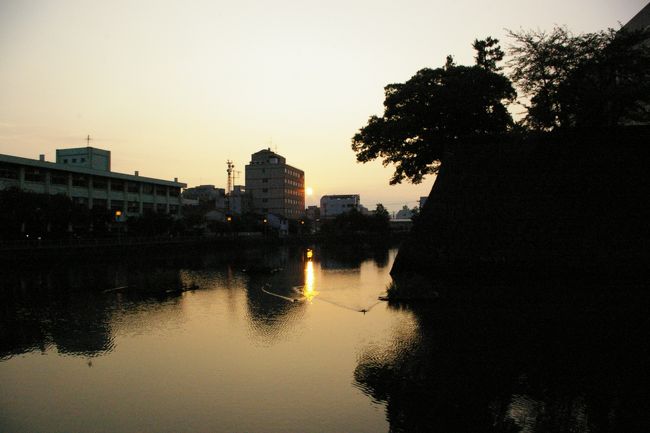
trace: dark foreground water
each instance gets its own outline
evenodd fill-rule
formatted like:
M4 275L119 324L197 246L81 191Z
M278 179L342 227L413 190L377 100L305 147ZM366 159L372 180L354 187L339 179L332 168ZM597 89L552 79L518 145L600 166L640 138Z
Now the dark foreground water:
M198 254L183 257L135 258L108 263L63 263L1 271L0 279L0 432L181 432L418 432L439 431L550 432L650 431L650 321L647 285L615 282L520 285L515 288L537 294L529 298L484 296L500 292L478 284L476 288L455 287L453 292L483 293L474 300L466 296L408 308L376 302L390 280L388 272L397 250L372 250L315 248L312 260L301 247Z

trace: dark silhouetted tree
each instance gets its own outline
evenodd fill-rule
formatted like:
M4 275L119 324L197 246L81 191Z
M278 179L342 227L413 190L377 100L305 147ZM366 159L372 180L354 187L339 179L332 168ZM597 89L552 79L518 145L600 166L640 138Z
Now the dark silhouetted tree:
M605 31L575 35L563 27L556 27L551 32L535 31L508 32L515 42L508 51L512 57L508 64L512 80L529 100L526 106L527 114L523 121L525 127L535 130L551 130L561 127L611 126L626 121L648 121L647 107L650 100L650 83L647 78L650 71L650 47L647 42L650 31Z
M405 179L413 183L420 183L426 175L437 172L445 150L449 150L453 144L467 139L504 133L514 124L505 104L515 100L516 93L509 79L499 72L497 63L504 57L496 39L488 38L482 41L475 41L473 45L476 52L476 66L457 66L449 55L443 67L434 69L424 68L405 83L390 84L385 87L384 113L382 117L372 116L366 125L352 138L352 147L359 162L366 162L381 158L384 166L395 164L395 171L390 181L391 185L400 183Z

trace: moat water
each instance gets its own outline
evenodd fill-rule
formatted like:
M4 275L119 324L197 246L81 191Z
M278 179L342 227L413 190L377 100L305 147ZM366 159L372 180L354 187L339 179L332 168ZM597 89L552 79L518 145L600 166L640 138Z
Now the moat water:
M645 286L624 287L635 297L609 295L625 286L615 282L580 288L597 294L579 308L566 299L507 302L440 302L418 307L392 306L377 300L390 282L389 271L397 249L313 248L284 247L151 258L135 258L103 264L94 261L3 269L0 275L0 432L208 432L567 431L644 431L650 411L650 318Z

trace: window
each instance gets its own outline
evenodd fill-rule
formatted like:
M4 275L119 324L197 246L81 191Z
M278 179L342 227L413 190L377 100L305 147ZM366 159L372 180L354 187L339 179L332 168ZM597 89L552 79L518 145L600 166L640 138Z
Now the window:
M139 202L133 201L129 201L127 205L127 211L130 213L138 213L139 211Z
M146 184L142 184L142 190L143 194L147 194L149 195L153 194L154 189L154 185L152 184L148 184L144 183Z
M102 208L106 208L107 206L107 201L106 199L102 199L94 198L92 199L93 207Z
M93 177L93 189L100 190L106 190L108 186L107 180L108 179L99 177L95 177L94 179Z
M25 181L34 182L43 182L44 180L44 173L43 171L36 168L26 167L25 170Z
M176 187L171 187L173 188L169 188L169 193L171 197L179 197L180 195L180 188Z
M268 188L263 188L262 191L264 193L268 193Z
M139 184L136 182L128 182L127 186L129 194L130 193L139 193Z
M63 159L63 163L66 164L68 163L68 159L66 158L67 159Z
M263 203L267 203L268 201L268 199L267 198L263 198L262 201Z
M80 187L87 188L88 186L88 179L85 175L77 174L73 174L72 182L74 187Z
M66 173L58 171L52 171L51 174L51 184L58 185L67 185L68 176Z
M76 158L73 158L72 161L72 163L76 163L77 162Z
M0 178L9 179L18 179L19 177L19 171L18 166L9 164L0 164Z
M122 180L112 179L111 180L111 187L110 185L111 191L122 192L124 191L124 183Z
M166 204L158 203L156 206L157 212L160 213L165 213L167 209Z
M85 158L81 158L80 161L82 163L86 162L85 161Z
M179 210L179 206L177 205L170 205L169 208L170 213L173 214L177 214Z
M156 195L159 196L166 196L166 187L162 186L156 186Z

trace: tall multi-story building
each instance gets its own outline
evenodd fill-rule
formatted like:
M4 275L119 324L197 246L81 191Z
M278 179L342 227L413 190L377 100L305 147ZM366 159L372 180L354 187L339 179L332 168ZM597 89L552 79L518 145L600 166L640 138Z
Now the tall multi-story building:
M258 213L279 215L289 219L298 219L304 214L305 206L304 171L286 164L285 158L269 149L265 149L252 154L250 163L245 166L245 186L252 199L252 211Z
M148 211L180 215L181 209L181 189L187 185L179 182L143 177L136 171L134 175L110 172L110 152L88 147L86 148L62 149L57 150L57 162L48 162L42 154L38 160L0 154L0 189L17 188L26 191L48 194L62 194L71 198L73 202L84 205L91 209L96 207L123 212L126 216L141 215Z

